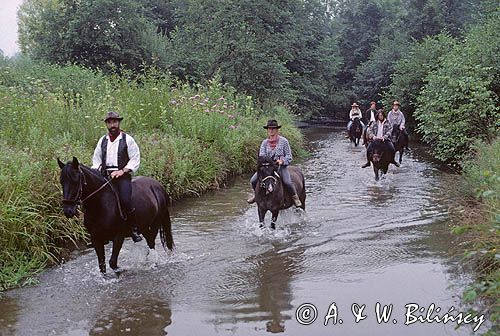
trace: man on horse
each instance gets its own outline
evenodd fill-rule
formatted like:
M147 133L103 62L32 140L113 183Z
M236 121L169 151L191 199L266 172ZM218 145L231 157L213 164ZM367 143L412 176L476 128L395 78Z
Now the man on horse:
M401 130L403 135L406 139L406 145L408 142L408 134L405 128L405 119L404 115L400 109L400 104L398 101L394 101L392 110L389 113L387 118L392 125L399 125L400 130Z
M302 204L297 193L296 188L291 179L289 171L287 169L292 160L292 152L288 140L279 134L279 130L281 127L276 120L268 120L267 125L262 127L268 131L268 137L262 141L259 152L259 156L267 156L273 159L279 166L279 174L285 188L290 194L296 207L301 207ZM257 185L258 175L256 171L250 180L253 190L255 191ZM255 193L247 202L251 204L255 202Z
M394 160L395 150L394 146L390 140L392 129L390 122L386 119L384 111L379 111L376 115L377 121L372 123L372 124L367 130L368 138L370 139L370 143L367 149L367 162L361 168L365 168L371 165L370 160L371 154L372 156L373 142L375 140L379 140L383 142L386 147L391 153L392 163L398 167L400 165Z
M362 120L362 113L360 109L358 104L354 102L351 106L351 109L349 113L349 119L350 119L347 125L347 138L350 138L350 129L355 118L359 118L361 125L364 130L365 126L365 125Z
M375 117L377 113L376 107L376 103L377 102L373 101L370 104L370 108L366 110L363 116L363 120L366 124L366 126L363 130L363 134L362 137L366 142L366 134L367 128L371 126L372 123L376 120Z
M106 114L104 121L109 133L100 138L94 151L92 168L98 170L105 176L112 179L112 186L117 193L125 221L130 227L132 231L132 238L135 243L143 240L138 231L135 213L135 209L132 204L132 185L131 174L136 172L140 164L140 153L139 148L133 137L127 134L120 129L120 123L123 118L117 112L111 111Z
M365 111L364 117L363 119L367 126L368 128L371 124L371 123L375 121L375 116L377 113L376 106L376 102L374 101L373 100L370 104L370 108Z

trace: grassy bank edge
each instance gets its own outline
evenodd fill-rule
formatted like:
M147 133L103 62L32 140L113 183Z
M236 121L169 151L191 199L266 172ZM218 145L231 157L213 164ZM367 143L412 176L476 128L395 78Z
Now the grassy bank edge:
M480 315L484 313L491 323L491 328L482 334L488 336L497 335L500 331L500 238L500 137L489 144L476 143L468 159L463 166L462 178L456 188L457 204L450 212L454 220L454 225L452 232L457 235L458 244L463 252L463 264L473 269L474 275L474 281L465 288L462 299L472 307L470 311Z

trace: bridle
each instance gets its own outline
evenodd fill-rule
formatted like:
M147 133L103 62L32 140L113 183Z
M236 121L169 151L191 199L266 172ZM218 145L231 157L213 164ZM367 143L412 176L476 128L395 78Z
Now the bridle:
M261 188L264 189L266 188L265 183L266 181L271 179L274 186L278 183L278 179L282 178L281 177L278 172L274 171L273 170L274 176L272 175L267 176L261 180ZM268 163L263 163L265 164L261 164L260 167L268 167L272 164Z
M78 167L79 179L79 185L77 197L74 199L64 199L63 197L62 204L77 205L82 204L100 191L110 183L111 183L112 179L108 180L104 183L97 189L91 193L83 199L81 199L81 198L83 194L83 189L87 184L84 174L80 167Z

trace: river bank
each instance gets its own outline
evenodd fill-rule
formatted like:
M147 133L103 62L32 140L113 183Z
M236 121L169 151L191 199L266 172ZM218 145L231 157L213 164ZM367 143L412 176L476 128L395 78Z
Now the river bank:
M497 139L490 144L478 143L474 149L473 154L469 160L465 162L461 178L454 191L457 202L450 210L455 222L453 232L458 235L458 240L463 252L463 262L474 270L476 277L464 290L463 299L467 302L474 303L482 309L487 311L493 327L487 335L495 335L499 333L500 309L500 171L500 139Z

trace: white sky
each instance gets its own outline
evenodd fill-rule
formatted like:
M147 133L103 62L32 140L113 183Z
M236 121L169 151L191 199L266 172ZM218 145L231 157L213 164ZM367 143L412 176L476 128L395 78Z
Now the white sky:
M0 48L6 56L12 56L19 51L19 47L17 44L17 11L19 6L24 0L0 0Z

